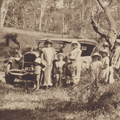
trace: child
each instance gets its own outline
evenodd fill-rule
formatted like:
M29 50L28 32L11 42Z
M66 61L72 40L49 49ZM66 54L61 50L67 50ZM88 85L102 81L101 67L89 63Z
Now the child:
M80 63L81 52L82 52L80 48L80 44L76 41L73 41L71 44L71 49L69 55L70 64L68 65L68 69L69 69L71 73L71 77L74 84L78 84L79 80L80 80L81 68L81 61Z
M41 58L37 57L39 58L36 58L35 62L34 71L34 89L35 87L38 91L40 83L40 82L41 68L42 68L41 65Z
M52 74L51 75L53 66L53 61L55 60L56 54L55 50L52 46L52 41L49 39L47 39L44 44L45 44L45 46L42 50L41 56L42 62L42 63L45 67L44 76L43 85L47 87L48 89L48 87L53 85L51 78Z
M101 51L102 58L101 62L102 62L103 69L102 70L102 78L103 82L108 83L109 69L109 59L107 49L106 51L105 49Z
M57 56L58 59L55 63L54 73L56 80L56 87L60 86L61 88L62 84L62 78L65 74L65 62L63 60L65 56L63 53L58 53Z
M101 59L101 55L98 53L94 53L92 56L92 61L90 65L91 75L93 84L94 83L95 83L95 87L98 88L98 83L101 78L102 64L102 62L98 60Z

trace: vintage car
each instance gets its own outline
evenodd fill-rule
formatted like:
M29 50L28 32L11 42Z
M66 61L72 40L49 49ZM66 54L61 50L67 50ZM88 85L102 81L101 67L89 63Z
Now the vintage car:
M17 78L21 80L34 80L34 68L35 60L39 55L41 50L44 46L45 38L37 40L35 40L35 41L37 45L37 51L33 52L26 52L22 57L20 60L18 60L14 57L10 57L7 61L7 65L5 75L6 83L13 83L16 77ZM53 46L56 50L56 52L62 52L67 56L69 52L71 46L70 45L73 40L77 40L81 45L82 54L81 56L82 68L85 69L89 66L91 60L91 56L90 56L93 50L93 49L97 44L98 43L94 40L88 39L77 39L61 38L51 38L53 43Z
M17 78L23 80L33 80L34 68L34 66L35 62L34 64L35 59L39 57L39 53L37 52L26 52L23 56L23 57L19 59L15 57L11 57L4 62L8 61L7 62L5 74L5 77L6 83L11 83L11 85L14 81L16 77Z

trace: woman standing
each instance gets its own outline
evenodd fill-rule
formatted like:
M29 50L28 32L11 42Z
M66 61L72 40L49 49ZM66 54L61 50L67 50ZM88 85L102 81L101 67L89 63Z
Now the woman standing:
M52 41L49 39L47 39L44 44L45 44L45 46L42 50L41 58L42 60L42 64L45 66L44 75L43 85L47 87L52 86L53 85L51 77L52 76L51 72L52 74L53 62L55 60L56 54L55 50L52 46Z
M80 45L77 41L73 41L71 44L71 49L69 53L69 57L70 63L68 66L69 71L70 69L71 74L71 78L74 84L78 84L79 80L80 80L81 68L81 61L80 63L81 52L82 52L80 48L81 46Z

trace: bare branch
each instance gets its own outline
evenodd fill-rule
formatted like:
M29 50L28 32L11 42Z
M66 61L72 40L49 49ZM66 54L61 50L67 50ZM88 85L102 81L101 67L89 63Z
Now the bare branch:
M105 39L108 34L108 32L100 27L93 18L91 18L91 22L95 31L96 32L100 35L104 37Z
M111 14L111 11L109 7L109 3L103 0L96 0L104 11L104 12L106 16L106 18L108 22L109 26L109 30L107 31L103 29L97 24L93 18L90 20L92 20L92 24L95 31L96 32L100 35L103 36L110 45L110 49L112 49L114 46L115 41L117 37L116 24Z

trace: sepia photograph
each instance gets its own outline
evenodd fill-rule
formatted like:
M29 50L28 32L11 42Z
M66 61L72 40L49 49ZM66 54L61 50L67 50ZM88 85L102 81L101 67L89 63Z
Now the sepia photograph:
M0 0L0 120L120 120L120 17L120 0Z

